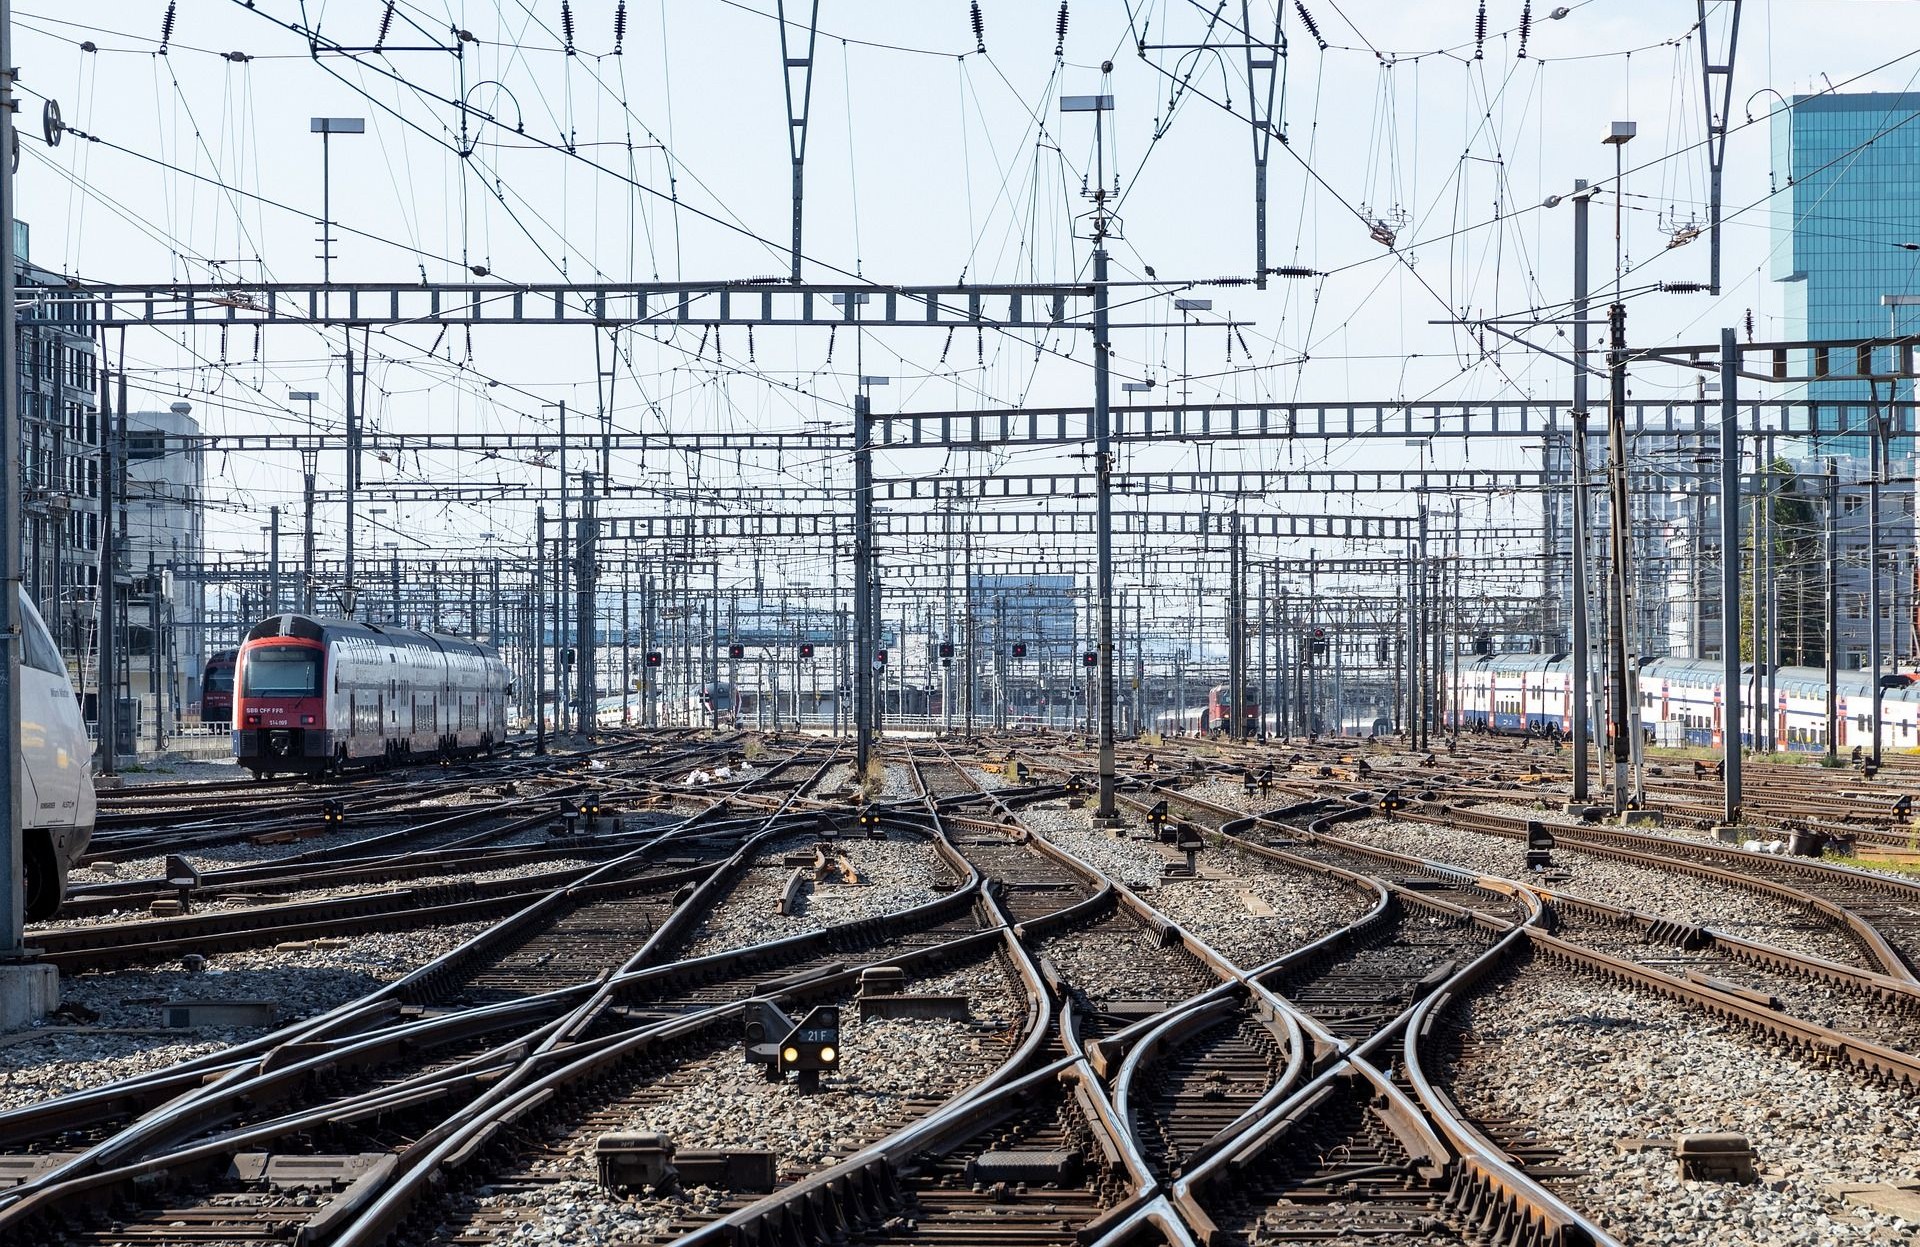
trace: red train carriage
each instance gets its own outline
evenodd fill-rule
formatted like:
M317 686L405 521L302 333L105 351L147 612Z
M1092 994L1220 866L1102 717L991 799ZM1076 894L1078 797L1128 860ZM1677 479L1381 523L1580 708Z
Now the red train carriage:
M287 613L256 624L239 651L232 739L237 759L256 774L337 772L354 765L384 765L487 751L505 741L506 703L512 684L510 672L491 648L463 638Z
M1211 730L1229 731L1233 715L1231 686L1223 684L1210 687L1205 719L1201 725L1202 733ZM1261 720L1257 698L1249 691L1243 690L1242 699L1243 729L1246 734L1254 734L1258 732Z
M231 723L234 686L237 663L237 650L224 650L208 656L203 674L201 708L201 721L209 725L226 725Z

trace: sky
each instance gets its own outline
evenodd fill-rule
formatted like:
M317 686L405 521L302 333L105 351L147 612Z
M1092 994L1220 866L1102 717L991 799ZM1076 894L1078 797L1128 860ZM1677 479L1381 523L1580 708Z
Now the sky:
M1664 0L1548 4L1313 0L1288 10L1268 174L1269 263L1313 270L1262 289L1214 283L1254 268L1253 146L1242 21L1270 40L1271 3L1111 0L1052 4L979 0L980 38L965 0L820 0L805 167L805 275L881 283L1085 281L1090 180L1117 193L1113 270L1144 327L1115 334L1115 380L1153 383L1156 399L1381 402L1565 398L1566 364L1462 326L1464 320L1553 316L1570 296L1572 212L1541 205L1580 178L1609 186L1593 208L1595 284L1614 277L1613 121L1634 120L1620 215L1632 344L1713 342L1726 324L1778 335L1768 113L1799 92L1910 89L1920 78L1920 6L1859 0L1751 0L1741 5L1725 176L1723 294L1647 295L1650 283L1707 279L1707 238L1669 248L1670 238L1707 218L1700 39L1723 46L1732 4ZM322 156L310 116L365 116L368 132L334 141L331 186L335 280L520 282L735 279L786 273L792 175L775 0L536 0L390 6L371 0L16 1L14 54L24 89L18 201L37 265L100 282L315 281ZM390 431L535 432L553 427L559 401L633 431L845 429L857 376L887 375L882 411L994 410L1089 401L1092 357L1083 332L892 330L773 330L711 342L699 331L408 327L375 334L367 378L370 427ZM309 416L289 391L318 390L317 427L338 432L343 394L340 336L278 326L264 333L133 331L125 350L142 406L189 400L210 432L302 431ZM1539 447L1509 441L1425 446L1337 441L1127 447L1121 469L1537 467ZM647 451L618 457L615 477L682 488L848 485L844 455ZM210 456L215 548L255 552L265 506L298 507L298 461L288 454ZM531 504L374 504L402 550L472 552L489 532L506 548L531 530ZM882 454L880 476L1087 470L1083 447ZM417 455L364 466L368 483L552 481L557 461ZM1242 499L1250 509L1408 515L1406 496ZM766 549L758 574L773 583L823 583L830 570L822 549ZM608 500L602 514L756 505L731 493L702 500ZM1495 528L1532 522L1526 498L1469 500L1474 521ZM1650 368L1633 376L1636 398L1694 394L1692 378ZM1098 145L1091 114L1060 112L1061 95L1112 94ZM43 98L75 129L50 149L40 136ZM327 505L320 544L339 548L339 508ZM904 540L881 556L905 564L930 553ZM1174 298L1210 298L1209 312L1176 313ZM320 487L338 486L339 456L326 454ZM755 575L743 551L729 558L729 579ZM789 25L789 56L802 56L804 25ZM1562 350L1551 325L1527 336Z

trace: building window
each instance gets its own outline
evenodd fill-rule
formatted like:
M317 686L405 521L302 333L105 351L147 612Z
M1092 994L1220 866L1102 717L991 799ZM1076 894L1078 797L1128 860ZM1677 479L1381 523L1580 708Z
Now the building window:
M1842 497L1844 515L1851 516L1856 514L1863 510L1865 504L1864 499L1861 495L1847 494Z

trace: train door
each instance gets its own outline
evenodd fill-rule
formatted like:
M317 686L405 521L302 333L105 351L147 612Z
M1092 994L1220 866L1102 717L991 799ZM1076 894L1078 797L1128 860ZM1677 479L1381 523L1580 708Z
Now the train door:
M1660 721L1664 723L1670 721L1670 683L1663 678L1660 689Z
M1570 733L1572 727L1571 686L1570 677L1563 675L1561 683L1561 729L1563 733Z
M1848 744L1848 720L1847 701L1843 696L1837 699L1836 719L1838 734L1838 738L1835 743L1837 748L1845 748Z
M1723 704L1722 687L1716 683L1712 690L1711 744L1717 748L1723 746Z
M1788 732L1787 695L1783 692L1778 695L1776 710L1776 722L1775 741L1780 742L1789 742Z

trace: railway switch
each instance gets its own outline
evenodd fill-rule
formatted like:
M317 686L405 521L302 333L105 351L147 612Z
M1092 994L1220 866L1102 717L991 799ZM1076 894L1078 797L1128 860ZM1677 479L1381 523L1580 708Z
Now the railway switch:
M678 1175L673 1163L674 1145L666 1135L653 1132L619 1132L602 1135L596 1140L595 1151L600 1185L609 1190L632 1190L648 1187L658 1189L668 1186Z

